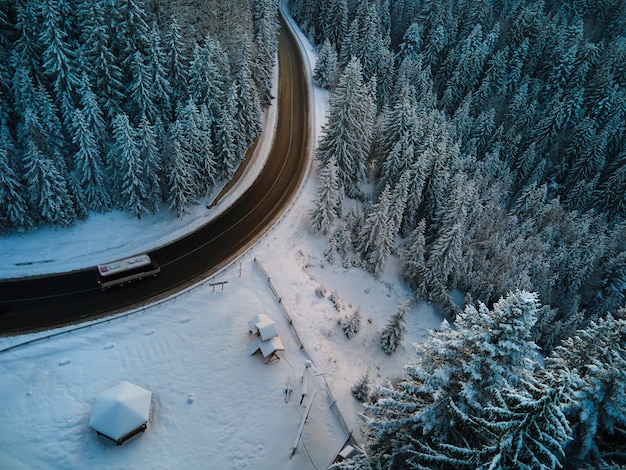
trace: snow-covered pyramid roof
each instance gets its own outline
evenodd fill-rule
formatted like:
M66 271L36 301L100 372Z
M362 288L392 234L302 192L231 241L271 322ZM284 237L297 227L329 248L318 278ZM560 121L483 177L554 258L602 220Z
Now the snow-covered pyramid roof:
M120 444L120 440L145 425L148 421L151 403L152 392L130 382L125 381L99 394L95 398L89 423L90 428Z

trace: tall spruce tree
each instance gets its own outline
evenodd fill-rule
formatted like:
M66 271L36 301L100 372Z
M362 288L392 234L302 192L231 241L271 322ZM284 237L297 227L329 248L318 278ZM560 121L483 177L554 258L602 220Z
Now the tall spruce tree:
M343 43L348 26L348 4L347 0L328 0L326 7L322 10L322 20L320 25L322 32L323 42L328 41L337 48Z
M276 3L272 0L264 0L254 4L254 34L256 57L253 76L257 84L260 101L263 106L270 104L272 97L272 77L278 46L278 9Z
M145 188L144 208L150 214L157 213L161 201L162 185L161 178L159 174L162 164L161 157L157 143L157 139L154 130L154 125L153 127L144 115L139 123L137 130L137 144L139 152L139 159L144 165L142 176Z
M166 66L167 76L172 89L172 99L171 106L173 110L178 109L181 103L185 101L189 95L188 90L188 79L187 75L188 71L187 63L187 58L185 54L185 48L178 23L173 17L169 29L166 31L164 39L164 46L166 57ZM172 119L171 116L168 120Z
M80 194L86 207L97 212L105 212L111 208L111 200L107 190L104 166L98 143L95 138L92 129L88 124L83 114L79 109L75 109L72 118L74 133L72 140L78 149L73 159L74 165L74 177L80 189Z
M163 46L163 41L161 33L157 26L156 22L154 22L148 34L149 45L146 57L146 63L147 73L151 87L152 97L155 109L161 119L169 120L172 112L172 98L173 92L168 75L167 62L167 58ZM153 116L153 122L156 121L156 116Z
M624 430L626 423L626 346L624 339L626 328L626 320L609 314L605 318L590 322L585 329L577 331L573 337L565 339L561 345L556 347L552 354L546 361L548 369L556 372L563 369L571 370L573 378L572 404L565 410L573 429L573 442L567 447L568 459L575 467L589 461L597 464L601 458L603 447L609 454L613 451L624 452L623 442L626 437ZM617 444L611 445L609 441Z
M66 179L57 163L58 159L53 156L44 155L33 139L29 139L22 157L23 166L25 171L24 178L29 187L29 205L34 211L34 218L41 223L50 223L65 226L71 225L75 219L74 208Z
M407 299L397 307L397 309L390 319L388 323L381 333L381 347L386 354L393 354L403 339L406 331L406 315L409 309L410 299Z
M193 56L190 63L188 72L189 78L189 92L198 106L207 105L212 112L215 119L219 114L219 107L223 99L223 87L229 77L224 76L218 65L217 56L224 53L221 44L216 39L209 35L207 35L202 45L196 44L193 49Z
M482 418L484 407L497 404L497 396L503 388L532 378L531 362L535 353L535 346L530 340L531 329L534 324L538 305L536 295L526 292L515 292L501 300L490 310L481 303L478 308L469 305L457 318L454 329L445 320L438 332L434 330L424 344L416 345L417 359L415 363L406 366L407 379L394 386L378 388L379 400L371 405L366 405L367 419L373 438L369 445L372 455L386 466L397 468L423 464L421 451L443 445L464 445L475 449L484 444L482 436L469 434L474 420ZM474 418L459 421L462 416ZM468 438L475 435L474 441Z
M369 150L372 136L373 110L371 98L368 94L367 88L363 84L361 63L356 59L352 59L346 67L339 80L338 84L330 98L330 110L317 151L318 158L326 164L332 156L336 159L340 184L349 196L353 196L360 193L358 185L366 180L368 169Z
M43 62L42 66L44 74L52 81L52 85L56 98L56 105L60 108L65 126L71 127L71 115L75 106L75 95L79 82L80 75L76 63L76 54L68 41L68 33L63 27L58 9L58 2L54 0L46 0L40 3L39 17L42 24L42 28L39 38L40 43L46 46L42 56Z
M79 89L80 97L80 109L86 124L93 136L96 146L103 152L105 143L108 139L108 132L103 111L97 96L93 91L87 73L82 73Z
M188 212L188 206L197 202L197 186L198 176L192 161L192 156L189 152L189 142L186 142L181 124L177 119L170 128L170 132L168 150L168 158L170 162L170 168L168 186L168 195L167 200L170 209L174 211L179 218Z
M466 425L466 433L473 435L465 440L480 444L474 446L445 444L433 446L425 445L416 454L416 460L426 467L435 466L441 470L474 469L483 469L504 470L512 468L537 468L554 470L562 467L565 454L563 448L569 443L571 430L562 409L569 400L569 378L565 370L557 380L545 373L543 379L547 384L534 380L529 390L506 389L501 393L497 391L496 404L485 408L485 418L476 418L461 412L458 408L454 408L458 421Z
M234 77L235 89L235 112L234 116L235 128L234 140L237 152L242 158L254 140L261 131L261 118L262 112L258 93L252 76L251 61L251 46L248 40L243 43L243 47L241 58L235 68Z
M332 158L327 163L322 165L319 178L319 185L317 201L314 207L312 215L312 229L323 234L329 233L334 222L341 214L341 200L342 192L338 181L336 161Z
M7 149L10 146L4 143L0 147L0 226L4 231L9 232L13 229L29 229L32 225L32 221L26 198L26 192L24 187L20 181L16 172L12 167L9 160Z
M371 206L366 216L359 235L359 242L357 249L361 256L368 261L368 267L378 274L382 273L386 260L389 255L395 232L389 217L389 212L391 205L391 191L389 186L386 186L376 203Z
M338 70L337 53L334 45L327 39L323 44L321 48L315 65L313 77L319 86L331 90L333 89L336 83Z
M219 177L224 178L231 178L234 174L244 155L239 154L235 139L236 126L235 119L235 101L236 97L235 92L235 85L233 84L227 94L224 111L215 124L214 139L214 156L218 170Z
M92 2L79 2L79 13L82 20L81 27L83 32L82 43L84 44L83 53L84 64L89 68L89 75L92 80L93 89L98 97L100 106L110 121L120 112L124 97L124 80L122 71L112 48L111 31L107 22L110 17L107 5L99 0L93 0Z
M154 83L154 76L152 76L146 64L146 59L141 51L135 51L130 57L129 68L131 72L131 79L128 85L129 98L126 105L126 114L133 117L132 121L133 125L137 125L141 116L146 116L150 121L154 121L159 115L155 102Z

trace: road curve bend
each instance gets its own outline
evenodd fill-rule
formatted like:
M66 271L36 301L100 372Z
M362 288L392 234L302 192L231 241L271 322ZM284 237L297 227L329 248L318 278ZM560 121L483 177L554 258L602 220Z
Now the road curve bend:
M97 288L95 268L54 275L41 276L0 282L0 336L42 330L113 314L149 303L167 296L213 274L230 263L269 230L295 197L308 167L310 142L308 84L301 54L292 31L281 15L278 53L279 69L277 109L278 113L274 141L265 165L256 181L238 200L219 216L196 231L166 246L157 249L149 253L161 264L161 274L156 278L103 292Z

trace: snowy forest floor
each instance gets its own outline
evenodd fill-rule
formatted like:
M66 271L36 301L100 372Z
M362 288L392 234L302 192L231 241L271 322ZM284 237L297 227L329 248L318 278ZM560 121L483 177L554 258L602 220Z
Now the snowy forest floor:
M392 261L379 281L361 269L343 269L340 264L329 265L322 256L328 241L309 232L309 217L316 190L317 171L314 164L298 197L281 221L231 266L191 288L160 303L66 334L57 335L0 353L0 392L5 406L0 407L0 468L142 468L253 468L326 468L348 436L333 412L324 379L356 440L362 440L361 406L349 393L355 382L366 373L374 384L403 375L403 366L414 358L412 343L422 341L429 328L436 328L442 319L426 304L412 305L404 341L391 357L380 349L380 332L401 302L412 295L399 280L397 264ZM150 249L179 237L214 217L241 192L263 163L263 154L271 143L272 109L266 115L266 136L258 146L255 161L238 186L211 211L202 203L181 220L167 210L138 220L116 212L93 216L69 229L49 227L1 240L0 276L5 278L82 268ZM93 397L123 379L154 391L152 418L146 433L119 448L103 443L87 426ZM250 338L247 321L260 312L273 318L285 347L280 360L265 365L261 357L245 355ZM314 134L317 139L324 121L328 96L325 91L314 87ZM362 313L362 329L349 341L337 321L357 309ZM292 459L288 456L312 391L318 390L299 447ZM0 338L0 350L65 330L61 329L37 334ZM300 406L299 383L306 359L314 361L308 395ZM303 350L255 260L266 270L304 345ZM316 56L309 44L302 38L310 72ZM296 385L289 404L284 400L287 381Z

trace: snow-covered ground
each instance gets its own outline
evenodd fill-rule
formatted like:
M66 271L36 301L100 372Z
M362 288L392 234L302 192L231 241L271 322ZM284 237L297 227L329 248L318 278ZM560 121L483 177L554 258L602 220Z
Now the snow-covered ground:
M75 468L150 468L283 469L326 468L347 439L347 432L334 411L338 408L356 439L361 440L360 404L351 396L350 387L366 373L375 384L402 374L402 367L414 358L412 343L422 341L428 328L436 328L441 320L428 305L413 305L408 317L408 329L403 343L393 356L385 355L379 345L380 331L409 292L400 282L393 262L379 281L362 270L327 264L322 254L328 243L308 231L310 210L314 199L317 172L314 165L298 197L281 221L232 265L186 291L157 304L99 322L66 329L0 339L0 468L22 469ZM243 190L261 166L271 142L271 132L266 132L257 152L255 163L233 192L209 212L203 204L182 220L167 211L137 220L117 212L95 216L69 229L49 228L0 240L0 276L5 278L81 268L150 249L174 239L212 218ZM124 379L153 391L152 417L146 433L120 447L105 443L87 426L94 396ZM260 355L247 356L248 320L260 312L273 318L285 348L279 359L266 365ZM349 341L336 322L357 308L362 312L362 330ZM314 133L317 138L325 115L328 93L314 87ZM300 405L300 382L306 360L314 362L307 396ZM316 393L297 451L290 457L300 422L315 389ZM302 39L310 70L316 57L309 44ZM282 300L279 304L258 264L263 267ZM294 395L286 402L285 387L294 383ZM303 348L282 309L289 311ZM273 129L273 113L267 112L266 129Z

